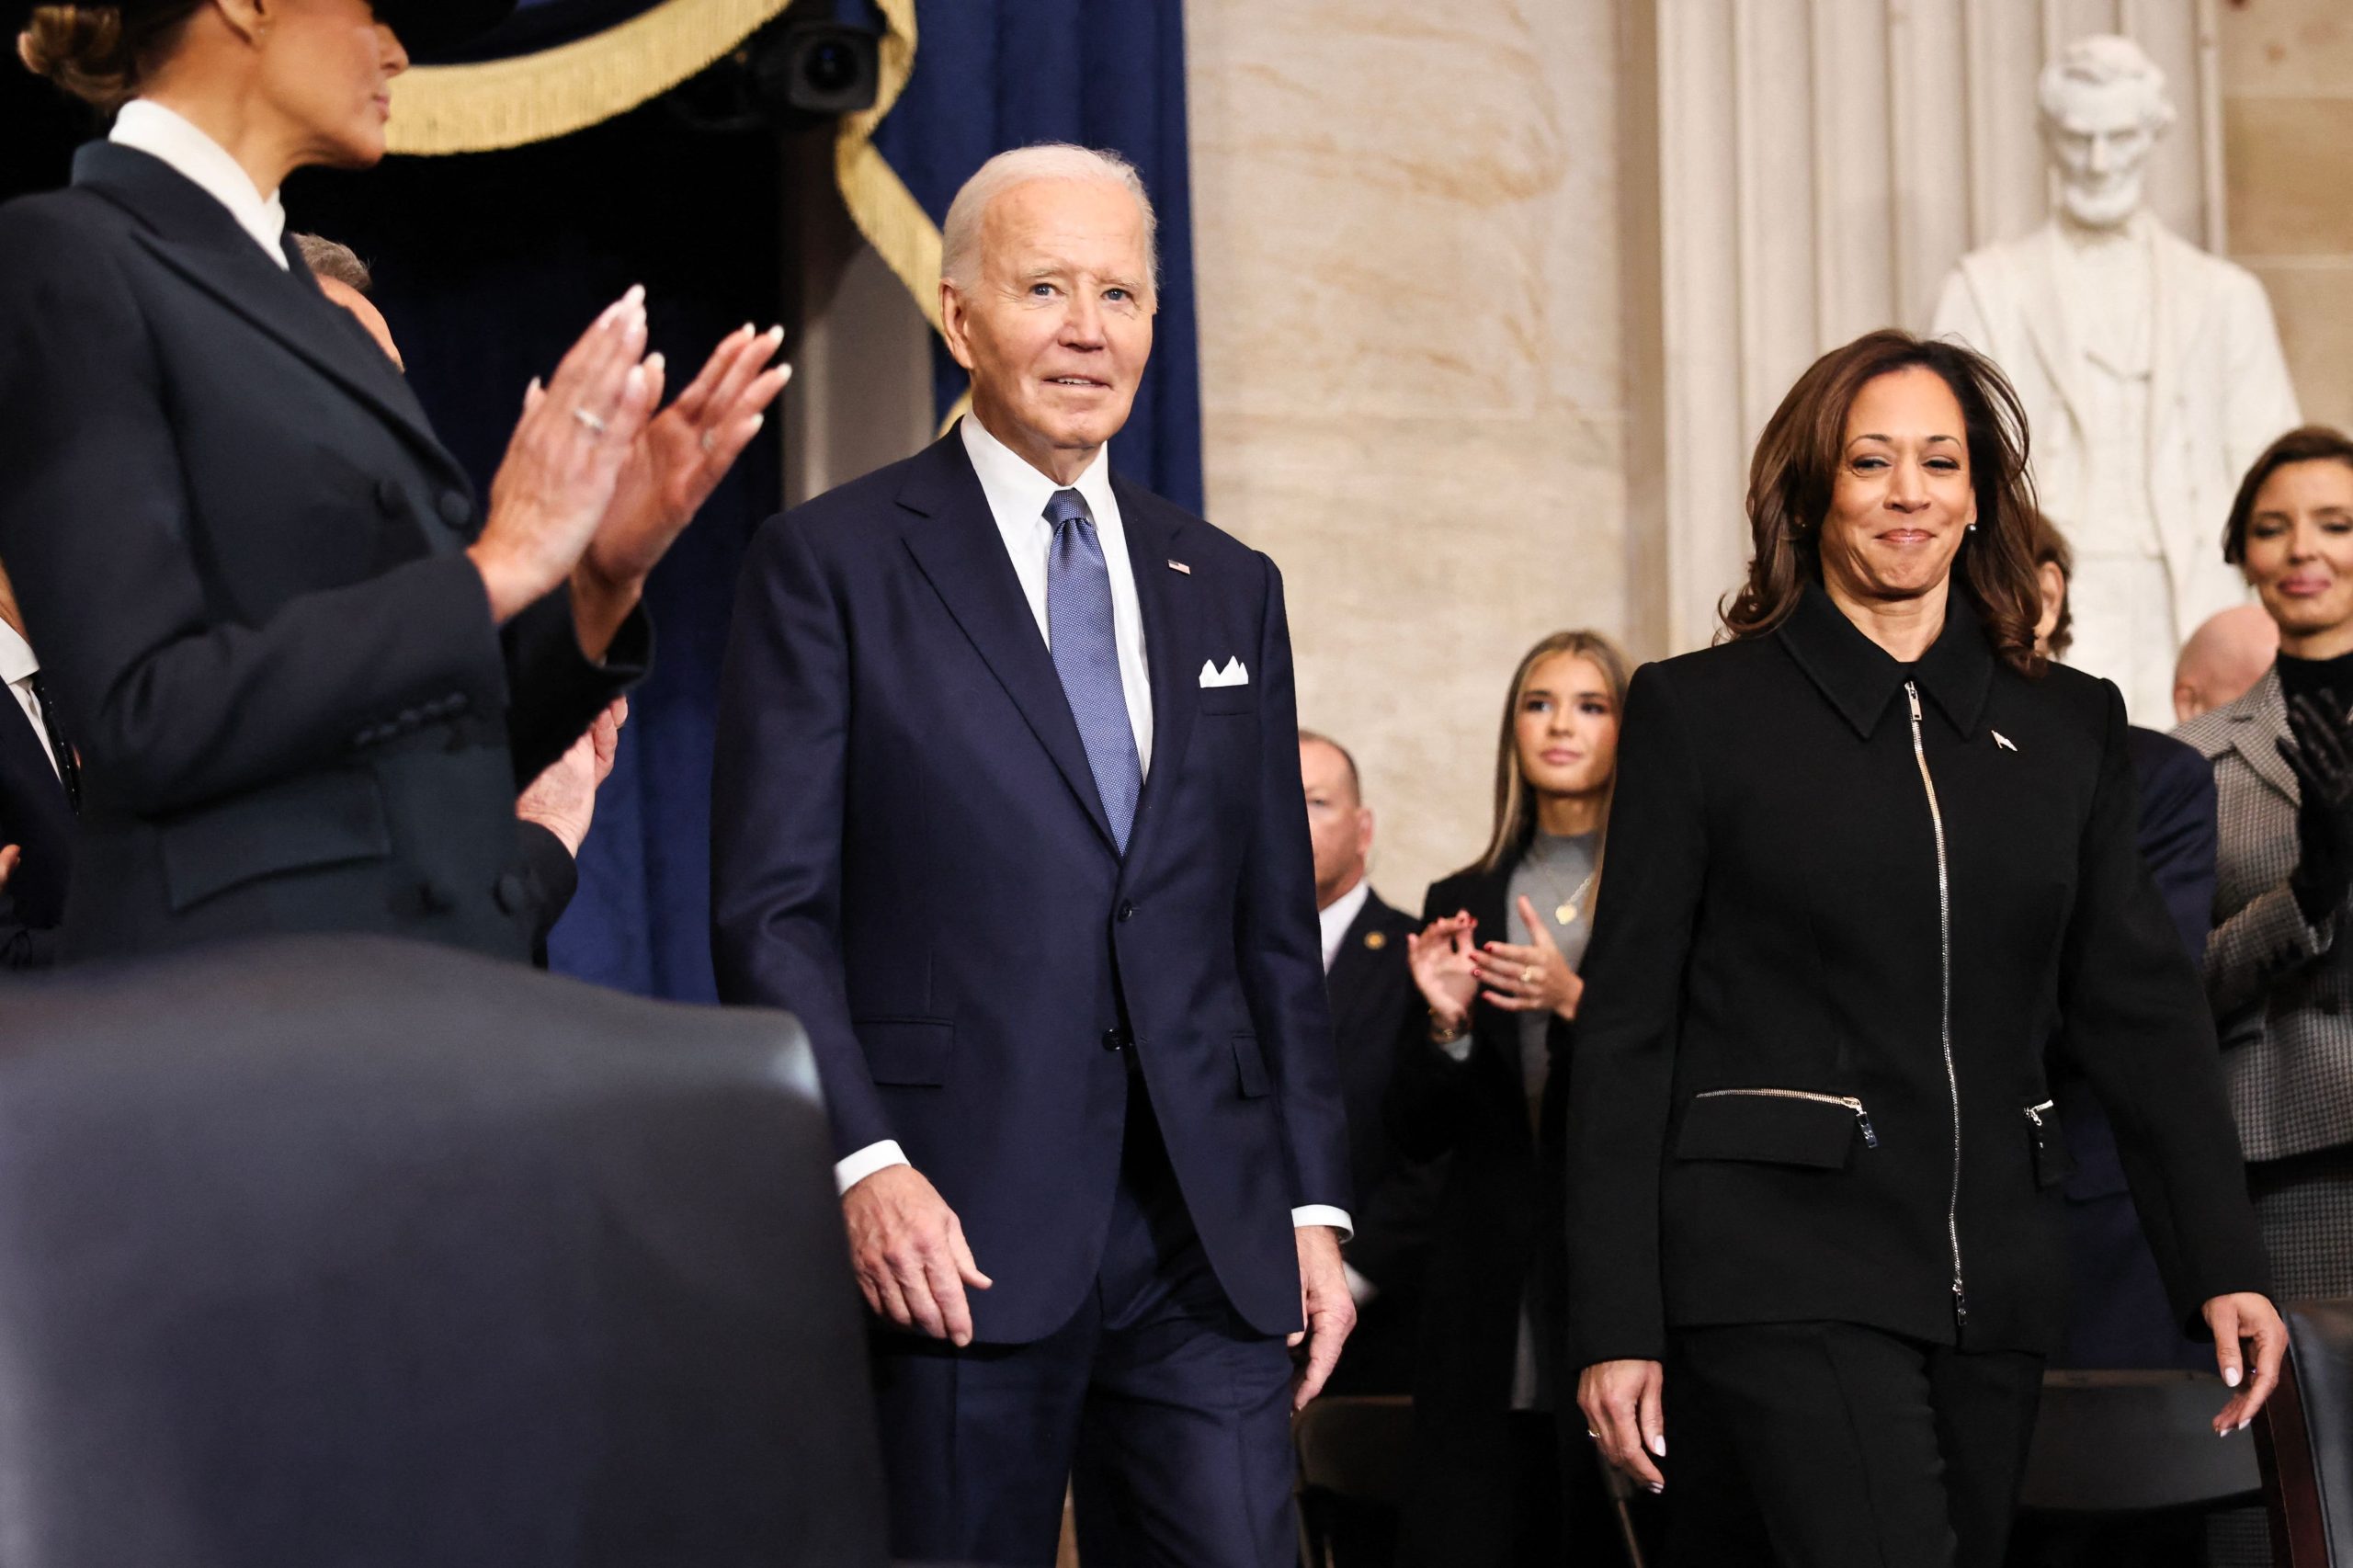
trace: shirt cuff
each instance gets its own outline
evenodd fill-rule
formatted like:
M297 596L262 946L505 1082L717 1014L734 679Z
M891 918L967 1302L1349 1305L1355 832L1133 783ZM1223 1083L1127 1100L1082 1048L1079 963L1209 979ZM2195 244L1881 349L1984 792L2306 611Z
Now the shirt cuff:
M855 1185L881 1169L911 1164L895 1140L882 1140L869 1145L836 1162L835 1168L838 1194L845 1195Z
M1353 1222L1347 1211L1331 1205L1307 1205L1295 1208L1290 1211L1295 1229L1319 1225L1332 1227L1340 1233L1339 1239L1344 1243L1353 1238Z
M1472 1035L1467 1031L1454 1040L1436 1043L1436 1048L1451 1061L1460 1063L1467 1062L1472 1054Z

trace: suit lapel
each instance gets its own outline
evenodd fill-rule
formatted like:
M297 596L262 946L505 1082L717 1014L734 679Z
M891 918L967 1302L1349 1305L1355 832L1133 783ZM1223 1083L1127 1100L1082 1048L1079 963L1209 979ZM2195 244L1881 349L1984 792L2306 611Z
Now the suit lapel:
M2292 769L2279 751L2277 742L2289 737L2284 698L2276 664L2254 687L2252 710L2234 716L2231 744L2255 773L2292 805L2300 801L2300 790Z
M2067 303L2058 280L2065 262L2061 248L2064 244L2054 221L2040 233L2026 278L2034 307L2023 312L2024 321L2049 375L2079 429L2083 426L2086 404L2080 383L2081 367L2080 349L2072 331Z
M953 430L931 447L897 497L899 505L925 519L905 528L904 540L923 574L1055 764L1106 845L1116 855L1116 844L1056 669L981 487Z
M1113 479L1142 621L1154 717L1152 756L1131 838L1131 857L1170 809L1161 802L1176 790L1199 704L1198 682L1191 673L1201 659L1198 577L1171 569L1168 561L1183 558L1176 541L1183 527L1182 517L1153 494Z
M143 226L137 238L163 265L280 344L401 431L454 481L463 481L463 471L440 444L404 379L360 328L325 297L290 244L286 246L290 269L282 273L259 254L254 241L216 199L150 154L102 142L83 148L74 162L74 182L131 212Z

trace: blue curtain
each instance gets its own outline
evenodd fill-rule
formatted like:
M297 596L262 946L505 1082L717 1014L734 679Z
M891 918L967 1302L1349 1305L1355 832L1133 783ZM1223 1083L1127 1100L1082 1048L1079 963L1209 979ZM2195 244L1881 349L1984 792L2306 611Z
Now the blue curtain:
M918 52L907 87L874 136L874 143L938 225L961 183L996 152L1044 141L1072 142L1118 151L1139 169L1156 206L1162 279L1154 352L1129 424L1112 445L1113 462L1126 477L1198 513L1201 510L1199 406L1190 218L1183 15L1180 0L918 0ZM937 395L942 415L965 390L964 374L938 346Z
M648 286L654 339L677 375L689 375L716 339L743 321L776 321L784 290L776 210L781 167L773 135L696 133L657 102L565 140L497 153L392 161L362 176L306 172L288 190L291 223L352 244L378 271L377 293L436 427L486 492L529 377L546 372L593 313L633 281ZM937 222L960 183L994 152L1045 139L1117 148L1141 169L1159 210L1163 284L1154 359L1113 460L1128 477L1198 511L1201 494L1180 0L925 0L915 72L876 142ZM657 627L656 674L635 698L615 774L600 792L577 898L550 943L556 969L642 994L705 1001L714 996L708 942L709 782L716 684L740 561L753 530L780 505L773 437L756 446L654 575L648 596ZM527 53L626 19L654 0L527 0L515 18L469 57ZM963 391L963 376L942 353L941 409Z

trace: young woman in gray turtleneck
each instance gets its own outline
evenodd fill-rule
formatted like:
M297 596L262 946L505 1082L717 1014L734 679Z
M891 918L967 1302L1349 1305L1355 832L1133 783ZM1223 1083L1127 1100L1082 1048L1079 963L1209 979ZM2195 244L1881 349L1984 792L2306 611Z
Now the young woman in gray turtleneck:
M1415 1427L1402 1562L1461 1567L1560 1562L1564 1543L1609 1528L1596 1463L1565 1390L1554 1387L1563 1169L1558 1143L1568 1034L1584 990L1577 971L1597 894L1628 663L1608 638L1574 631L1545 638L1523 657L1510 683L1498 745L1494 829L1480 859L1429 889L1422 933L1408 939L1417 990L1386 1108L1392 1133L1411 1158L1448 1158L1414 1375Z

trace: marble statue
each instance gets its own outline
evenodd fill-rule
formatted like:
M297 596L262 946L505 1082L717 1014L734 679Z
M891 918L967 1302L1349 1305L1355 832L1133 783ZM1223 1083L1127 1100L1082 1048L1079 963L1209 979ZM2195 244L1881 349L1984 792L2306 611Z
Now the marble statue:
M2221 535L2241 476L2268 444L2301 421L2267 296L2252 274L2176 236L2146 208L2143 188L2147 157L2175 116L2162 72L2127 38L2101 35L2075 40L2044 69L2038 86L2044 143L2062 188L2060 210L2036 233L1967 255L1944 284L1932 331L1954 335L1995 360L2018 389L2030 426L2032 472L2041 506L2074 547L2072 664L2117 682L2134 723L2169 728L2176 653L2188 634L2215 612L2247 597L2242 578L2222 560Z

